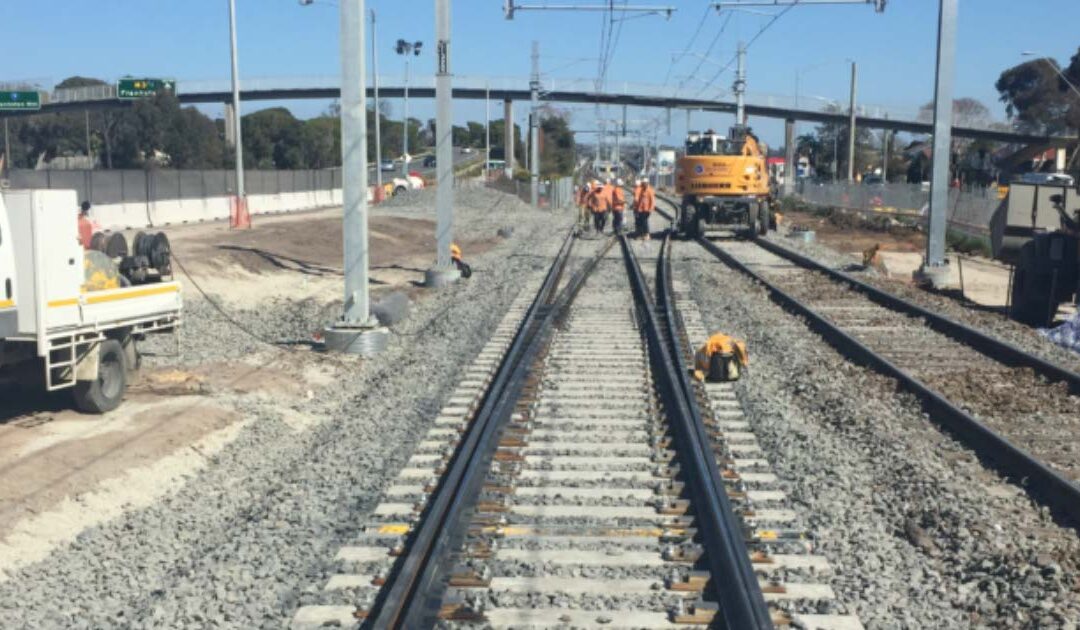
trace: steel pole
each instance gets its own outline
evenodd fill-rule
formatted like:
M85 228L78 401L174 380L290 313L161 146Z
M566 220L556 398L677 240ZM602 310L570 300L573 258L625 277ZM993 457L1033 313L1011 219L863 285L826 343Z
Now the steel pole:
M231 59L231 78L233 113L233 122L235 133L235 150L236 194L242 205L246 196L244 181L242 142L239 76L238 71L237 40L235 10L235 0L229 0L230 53Z
M540 86L539 63L539 41L532 41L532 74L530 82L531 100L530 131L530 197L531 205L535 208L539 208L539 160L539 90Z
M513 172L515 165L515 142L514 131L513 108L513 101L509 99L504 99L504 148L505 174L508 179L513 177Z
M485 160L483 170L485 182L489 180L490 152L490 88L487 83L485 86Z
M737 73L733 88L736 98L736 125L744 125L746 121L745 108L746 66L746 48L744 42L739 42L737 53Z
M929 211L929 229L924 270L944 267L945 263L945 241L947 222L953 96L955 70L956 32L958 5L957 0L939 0L939 19L932 147L932 172ZM929 277L934 283L938 280L931 271Z
M84 120L86 144L86 149L89 165L88 169L94 169L94 164L91 143L90 123L89 110L84 110Z
M785 163L783 189L783 195L788 196L792 195L794 191L795 178L797 170L795 163L795 123L794 119L787 119L785 122Z
M402 176L408 178L408 124L409 74L409 60L408 55L411 54L407 52L405 60L404 104L403 105L404 110L403 119L403 144L402 167Z
M343 323L355 325L367 325L370 319L368 286L367 161L367 131L366 126L364 38L364 0L340 0L342 73L340 110L341 116L343 190L343 230L345 285Z
M857 64L852 60L851 67L851 76L849 114L847 180L854 183L855 165L856 114Z
M375 121L374 127L375 149L375 169L376 189L375 200L379 201L384 193L381 165L382 154L381 149L381 118L379 98L379 86L377 52L376 19L376 13L373 8L370 13L371 19L371 43L374 111Z
M436 208L436 232L437 250L436 267L427 273L426 281L429 286L440 286L457 278L458 274L451 261L450 252L453 236L454 177L453 169L452 120L451 29L451 13L450 0L435 0L435 20L437 65L436 72L436 145L437 171Z

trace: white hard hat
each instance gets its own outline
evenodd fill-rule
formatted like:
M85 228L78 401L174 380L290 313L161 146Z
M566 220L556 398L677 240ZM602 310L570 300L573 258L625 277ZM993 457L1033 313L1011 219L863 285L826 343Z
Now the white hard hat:
M620 178L619 177L616 181L616 184L619 186L623 186L624 184L623 180Z

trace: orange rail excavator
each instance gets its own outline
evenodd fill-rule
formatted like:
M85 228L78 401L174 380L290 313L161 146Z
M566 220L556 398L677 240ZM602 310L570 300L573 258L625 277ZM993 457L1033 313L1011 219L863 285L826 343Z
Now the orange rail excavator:
M710 130L702 134L691 132L687 136L685 156L678 158L676 169L676 193L681 196L681 205L676 222L678 233L691 238L705 235L710 231L765 234L769 226L771 195L765 156L768 150L746 126L733 126L726 138Z

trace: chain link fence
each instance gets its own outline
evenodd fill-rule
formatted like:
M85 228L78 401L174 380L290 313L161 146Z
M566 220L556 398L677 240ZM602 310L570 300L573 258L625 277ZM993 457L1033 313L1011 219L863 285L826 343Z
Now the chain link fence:
M28 170L14 169L9 172L8 179L12 188L75 190L79 201L87 200L96 205L150 202L230 196L236 192L235 170ZM342 185L340 169L308 169L304 170L257 170L245 171L245 193L250 195L316 191L340 189Z
M563 177L550 180L540 180L539 185L539 204L541 208L558 209L567 207L573 203L573 177ZM494 180L488 183L488 187L516 196L526 204L531 203L531 183L510 179L503 177Z
M797 192L802 199L813 204L847 209L867 213L896 215L925 222L929 203L929 188L918 184L891 183L885 184L852 184L845 182L818 184L800 180ZM988 236L991 217L1003 202L999 197L997 187L953 188L949 189L949 202L948 219L950 226L973 236Z

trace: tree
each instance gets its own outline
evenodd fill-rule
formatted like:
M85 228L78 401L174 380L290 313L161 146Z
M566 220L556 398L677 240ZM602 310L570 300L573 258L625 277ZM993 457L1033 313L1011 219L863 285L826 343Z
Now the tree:
M303 122L301 130L301 146L303 147L304 163L307 168L328 168L339 166L341 162L341 147L340 118L331 117L324 115ZM369 152L373 156L374 144L372 140Z
M283 107L276 107L262 110L243 116L242 121L242 135L245 157L249 164L258 169L288 169L305 167L304 152L301 146L301 122L295 118L289 110Z
M954 126L983 128L987 127L993 122L991 112L983 103L973 98L966 97L953 100L952 110ZM920 122L933 122L934 102L930 101L921 106L917 118Z
M576 159L575 142L574 135L565 116L550 112L540 120L540 176L546 178L573 175Z
M491 160L506 159L504 145L505 147L505 121L501 119L491 121L490 131L492 144ZM522 139L522 129L520 125L514 123L513 131L515 154L515 158L518 164L524 164L525 149L525 145Z
M468 146L479 148L485 148L486 134L485 126L478 122L470 121L467 123L468 137Z
M468 128L455 125L452 128L452 132L451 136L452 140L452 144L456 147L463 147L470 146L470 134Z
M1080 127L1080 98L1058 74L1061 69L1056 60L1049 58L1039 58L1019 64L1002 72L995 85L1008 114L1022 129L1051 134L1058 134ZM1080 78L1080 51L1077 51L1065 73L1067 77Z

